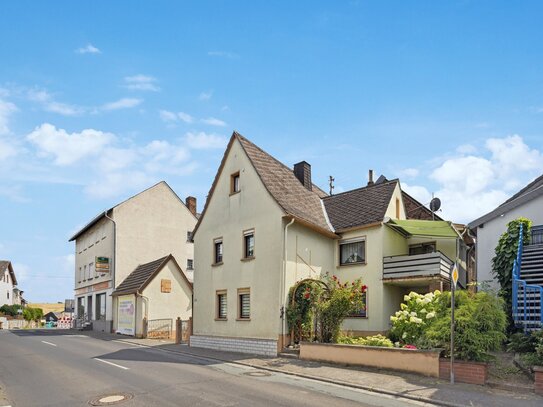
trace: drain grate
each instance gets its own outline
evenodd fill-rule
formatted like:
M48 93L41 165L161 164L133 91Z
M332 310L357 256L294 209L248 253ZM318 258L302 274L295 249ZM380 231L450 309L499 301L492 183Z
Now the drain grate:
M264 377L271 376L271 373L264 371L253 371L249 372L243 373L245 375L255 377Z
M102 395L94 398L89 401L89 405L94 406L108 406L113 405L120 404L132 399L133 395L129 393L116 393L114 394Z

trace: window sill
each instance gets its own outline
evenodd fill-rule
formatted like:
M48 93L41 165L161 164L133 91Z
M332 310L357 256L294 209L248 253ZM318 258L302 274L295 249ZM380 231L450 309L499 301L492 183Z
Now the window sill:
M356 263L341 264L336 267L338 268L346 268L356 266L365 266L368 264L365 262L358 262Z
M214 263L210 266L213 267L217 267L223 265L223 262L222 261L218 263Z
M236 321L251 321L251 319L249 318L237 318Z
M241 191L237 191L233 192L230 192L229 196L231 196L239 194Z
M247 262L255 259L255 256L250 256L252 257L245 257L240 259L240 261L245 262Z
M226 321L229 319L225 318L215 318L215 321Z

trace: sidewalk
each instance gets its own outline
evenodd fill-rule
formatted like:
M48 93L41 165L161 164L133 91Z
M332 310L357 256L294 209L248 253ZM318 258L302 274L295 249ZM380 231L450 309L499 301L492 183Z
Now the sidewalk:
M189 347L185 344L176 345L170 341L164 341L148 339L136 339L119 335L87 332L91 336L101 339L108 340L116 339L124 342L146 346L165 351L191 355L220 362L229 362L265 370L318 380L406 398L448 406L484 406L501 407L524 406L543 407L543 398L530 392L513 392L482 386L463 384L452 385L442 380L404 373L369 368L351 367L287 358L267 358L236 353Z

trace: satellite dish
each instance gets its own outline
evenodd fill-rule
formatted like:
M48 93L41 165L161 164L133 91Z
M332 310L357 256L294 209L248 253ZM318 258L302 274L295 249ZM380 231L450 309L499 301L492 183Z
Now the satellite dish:
M429 205L432 212L435 212L439 210L441 206L441 202L439 198L436 197L431 200L430 205Z

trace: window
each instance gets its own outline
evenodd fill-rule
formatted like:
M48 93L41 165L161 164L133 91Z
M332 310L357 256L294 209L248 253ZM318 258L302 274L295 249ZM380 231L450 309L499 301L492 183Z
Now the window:
M95 318L98 320L105 320L106 318L106 294L104 293L102 294L96 294Z
M249 259L254 257L254 246L255 242L254 235L254 230L248 230L250 231L245 231L243 234L243 245L244 249L243 256L245 259Z
M83 276L84 276L83 280L86 280L87 278L87 265L84 265L84 269Z
M79 281L84 280L84 275L82 271L82 267L79 267Z
M220 239L215 239L214 242L214 264L222 264L223 260L223 243L222 238Z
M424 254L432 253L436 251L436 243L434 242L425 242L427 243L423 243L409 246L409 255L413 255Z
M358 311L353 314L349 315L349 317L354 318L367 318L367 288L366 290L362 295L362 300L363 306Z
M193 270L193 259L187 259L187 270Z
M250 319L250 293L249 289L238 289L238 319L243 320Z
M349 240L341 241L339 245L340 249L340 265L345 265L365 263L366 259L365 256L365 252L366 244L365 239L351 239Z
M93 267L94 263L90 263L89 266L89 278L92 278L96 276L95 269Z
M233 194L238 193L240 190L240 186L239 181L240 177L239 172L232 174L231 176L230 193Z
M187 242L193 242L193 232L191 231L187 231Z
M217 291L216 298L217 296L217 306L216 319L222 320L226 320L227 318L227 295L226 291L222 290L224 291Z
M396 219L399 219L400 217L400 201L397 197L396 199Z

